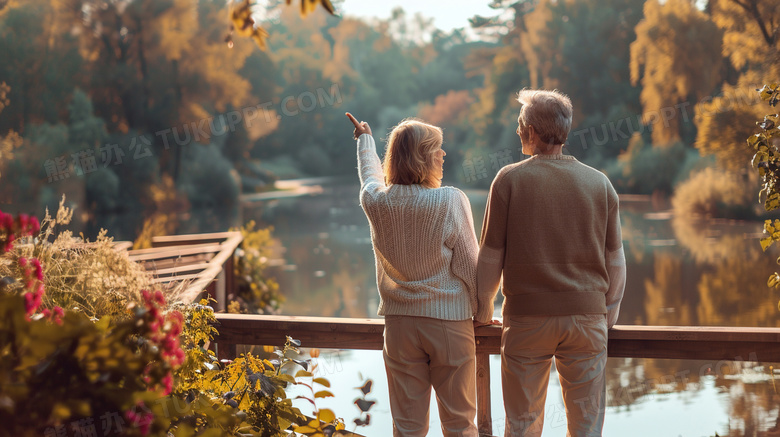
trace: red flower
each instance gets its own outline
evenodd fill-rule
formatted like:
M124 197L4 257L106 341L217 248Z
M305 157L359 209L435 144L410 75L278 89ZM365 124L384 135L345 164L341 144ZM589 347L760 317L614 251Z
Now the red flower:
M172 375L169 373L162 379L162 383L164 387L164 395L167 395L171 393L173 388L173 379Z
M30 218L30 233L33 234L38 233L40 230L40 224L37 218L33 216L33 217Z
M40 262L37 258L33 258L31 262L32 265L34 269L36 278L40 281L44 281L43 270Z
M138 427L143 436L148 434L151 425L154 419L154 415L146 406L143 401L138 401L138 402L133 409L125 411L125 418L129 421L131 425Z
M52 320L59 325L62 325L63 322L64 312L62 308L58 306L53 307L52 315L51 320Z

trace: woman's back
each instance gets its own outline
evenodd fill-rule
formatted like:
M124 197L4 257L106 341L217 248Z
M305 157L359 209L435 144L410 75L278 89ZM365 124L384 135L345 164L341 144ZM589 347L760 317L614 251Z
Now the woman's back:
M361 204L370 222L372 239L376 261L377 279L381 300L378 314L383 315L405 314L451 320L462 320L472 317L476 307L476 260L478 250L468 198L454 187L426 188L420 185L385 185L373 139L367 135L358 140L361 177Z

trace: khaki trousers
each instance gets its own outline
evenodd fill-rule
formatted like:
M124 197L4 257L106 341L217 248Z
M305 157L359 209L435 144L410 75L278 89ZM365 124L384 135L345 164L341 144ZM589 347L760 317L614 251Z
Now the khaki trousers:
M447 437L477 437L478 433L474 422L476 411L475 344L472 320L450 321L422 317L400 316L385 316L384 357L387 374L394 436L424 436L428 433L431 387L435 389L443 435Z
M564 316L516 316L505 318L501 343L503 397L506 413L505 436L541 436L544 422L546 397L552 359L554 356L562 390L567 422L567 437L584 437L601 436L604 420L606 394L605 371L607 356L607 322L604 314Z

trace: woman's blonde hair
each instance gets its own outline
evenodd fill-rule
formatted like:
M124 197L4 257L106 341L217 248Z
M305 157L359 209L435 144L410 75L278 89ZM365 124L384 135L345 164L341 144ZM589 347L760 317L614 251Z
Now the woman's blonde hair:
M438 188L442 182L436 177L435 170L434 153L441 145L443 141L443 134L442 129L414 118L406 118L391 130L387 143L387 147L383 164L387 184L401 184L406 185L419 184L429 188Z

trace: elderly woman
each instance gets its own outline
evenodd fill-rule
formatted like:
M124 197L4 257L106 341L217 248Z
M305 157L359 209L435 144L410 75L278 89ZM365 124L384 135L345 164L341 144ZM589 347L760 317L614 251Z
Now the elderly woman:
M469 201L463 192L453 187L441 187L444 157L442 129L414 119L404 120L393 129L388 139L383 168L377 155L371 130L366 122L360 123L348 112L355 129L361 186L360 201L370 223L380 298L378 314L385 317L384 356L388 381L394 436L425 436L428 430L431 387L435 390L444 436L478 436L474 421L476 413L474 315L478 307L476 292L476 268L478 249Z
M616 322L625 284L626 267L622 246L617 194L604 174L561 152L572 124L572 105L568 97L556 91L526 90L520 92L518 100L523 105L517 122L524 154L533 155L527 160L501 168L492 184L483 225L478 268L479 295L490 303L495 295L503 273L502 381L506 419L505 436L538 436L542 433L545 401L553 356L563 392L569 436L601 436L605 409L605 370L607 355L607 330Z

